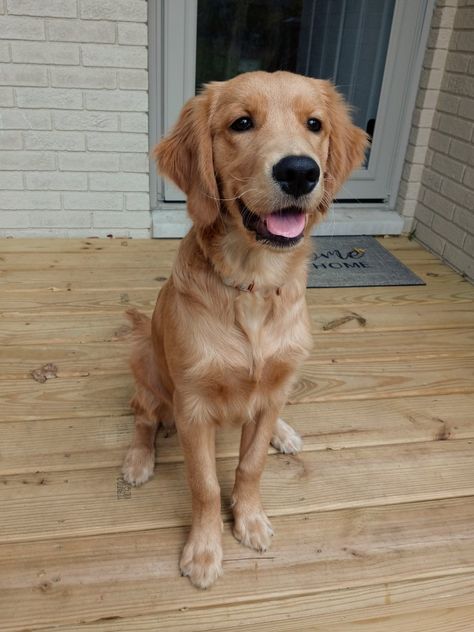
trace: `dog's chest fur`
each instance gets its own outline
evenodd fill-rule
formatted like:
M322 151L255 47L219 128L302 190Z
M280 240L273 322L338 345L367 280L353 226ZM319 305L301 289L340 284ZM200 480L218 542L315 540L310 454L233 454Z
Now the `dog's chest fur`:
M253 293L243 292L235 299L235 324L244 333L247 340L247 354L249 358L247 369L251 377L256 381L261 379L264 366L282 353L282 347L292 346L292 342L287 335L288 317L279 309L278 298L263 295L257 291Z
M234 322L232 326L222 324L222 330L216 329L212 332L206 332L206 349L201 348L197 363L187 371L187 382L191 384L188 413L195 421L209 415L220 422L240 422L253 418L258 411L274 402L280 405L284 403L298 367L306 355L310 346L310 338L306 315L306 308L303 297L284 307L279 296L242 292L236 298L234 304Z
M242 331L248 339L248 348L250 359L249 373L257 380L261 377L264 363L267 361L268 357L274 354L278 345L278 340L274 340L275 332L270 331L274 329L273 323L269 322L273 306L269 300L258 294L241 293L235 301L235 308L236 324Z

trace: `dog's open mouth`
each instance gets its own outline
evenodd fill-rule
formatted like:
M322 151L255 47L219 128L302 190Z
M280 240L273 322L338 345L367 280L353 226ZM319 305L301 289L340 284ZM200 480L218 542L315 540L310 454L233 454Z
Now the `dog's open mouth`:
M302 239L306 223L306 213L298 207L288 207L277 211L262 217L254 213L247 208L243 202L239 199L239 207L244 226L249 230L255 233L256 239L275 246L288 247L295 245Z

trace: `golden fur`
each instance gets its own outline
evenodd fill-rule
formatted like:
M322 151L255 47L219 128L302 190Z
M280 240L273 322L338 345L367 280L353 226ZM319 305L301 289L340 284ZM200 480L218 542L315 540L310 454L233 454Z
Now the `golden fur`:
M215 428L238 423L242 429L239 461L232 498L235 537L243 543L263 552L269 546L272 529L260 501L259 484L270 442L283 452L296 452L301 446L301 438L279 417L295 378L296 370L307 354L312 340L305 301L306 267L311 246L309 236L315 221L326 212L333 197L353 169L362 163L367 135L351 123L346 105L331 83L282 72L252 72L225 82L213 83L185 105L173 130L153 150L159 169L186 193L193 227L181 243L172 274L160 292L152 320L132 310L129 315L133 322L136 340L131 363L137 388L131 405L135 412L135 435L124 464L124 477L132 484L142 484L153 474L155 434L159 423L176 424L184 454L192 501L192 527L180 561L181 570L197 587L208 588L222 572L220 493L215 467ZM244 226L238 200L261 219L293 203L271 176L272 166L287 155L310 156L320 166L321 178L313 190L296 201L305 214L304 238L286 249L257 241L255 233ZM246 132L234 132L229 125L242 116L251 117L255 127ZM317 134L307 128L308 117L316 117L323 125Z

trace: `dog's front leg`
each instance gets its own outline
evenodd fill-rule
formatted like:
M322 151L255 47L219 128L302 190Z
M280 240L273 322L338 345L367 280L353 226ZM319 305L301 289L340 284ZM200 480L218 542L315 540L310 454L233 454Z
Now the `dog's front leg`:
M260 497L260 481L264 468L269 445L275 426L279 411L273 410L266 410L259 414L255 423L248 423L243 426L240 447L239 464L236 470L236 476L232 499L234 519L234 535L242 544L263 552L269 548L273 531L269 520L263 510Z
M220 512L220 490L216 474L215 453L215 425L213 421L190 421L177 415L176 424L184 455L188 481L192 497L192 523L191 530L181 556L180 565L181 573L189 578L194 585L204 589L212 585L222 573L222 522Z

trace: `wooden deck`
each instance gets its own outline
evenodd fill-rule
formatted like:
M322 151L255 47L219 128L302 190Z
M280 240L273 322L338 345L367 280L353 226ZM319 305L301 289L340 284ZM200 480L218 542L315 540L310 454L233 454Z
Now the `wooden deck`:
M324 289L307 291L316 343L284 416L304 435L305 450L298 458L271 453L263 482L263 499L276 531L272 550L262 556L240 546L230 535L228 508L239 437L233 432L219 436L218 465L225 511L224 576L213 589L200 593L178 574L178 558L190 520L190 505L177 438L159 436L157 473L145 487L131 490L120 478L120 465L132 432L132 420L127 404L132 385L127 368L127 330L122 311L132 305L150 312L177 247L177 241L57 240L3 240L0 244L0 387L1 391L0 492L0 631L87 632L311 631L324 632L466 632L474 627L474 287L414 243L403 239L387 239L382 242L427 282L426 287ZM46 363L55 363L58 377L39 384L29 373ZM356 319L326 332L322 326L353 311L367 319L364 328Z

